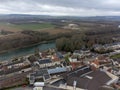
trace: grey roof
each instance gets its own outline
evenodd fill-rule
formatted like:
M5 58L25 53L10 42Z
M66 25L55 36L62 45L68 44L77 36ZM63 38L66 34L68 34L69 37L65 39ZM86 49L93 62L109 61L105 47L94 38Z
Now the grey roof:
M77 81L77 83L76 87L83 88L83 89L87 89L87 87L90 81L90 79L86 78L74 77L68 77L67 80L67 85L73 86L73 82L76 81Z
M77 82L77 87L90 90L98 90L98 88L104 85L110 80L112 79L104 72L97 70L99 71L95 71L89 74L86 74L91 77L93 78L91 79L90 79L86 77L81 77L74 75L76 76L68 76L67 79L67 84L71 86L73 86L73 81L76 80Z
M116 62L120 63L120 59L113 59L113 61L118 61Z
M50 79L50 75L49 74L45 74L44 76L43 74L44 79L46 80Z
M73 86L73 83L75 79L77 82L77 87L80 88L91 90L98 90L98 88L104 85L109 81L112 79L104 72L99 70L93 71L91 70L90 66L85 66L81 67L76 69L76 70L66 73L65 73L62 75L63 77L66 81L68 85ZM88 77L86 77L87 74Z
M5 70L0 71L0 75L4 75L16 72L21 71L23 69L29 68L31 66L28 65L26 66L17 68L13 68Z
M0 90L4 90L5 89L1 89L2 88L6 88L11 87L16 85L21 81L25 80L27 75L31 72L23 72L25 73L21 73L7 76L3 77L0 78L0 84Z
M77 77L83 76L83 75L92 71L90 67L91 66L85 66L87 65L83 66L79 68L78 68L75 70L67 74L70 76L79 76Z
M51 84L51 85L59 87L60 84L65 84L66 82L66 80L65 79L61 79L57 81Z
M98 70L92 73L88 74L89 76L94 77L94 79L102 83L105 83L109 81L110 80L112 79L104 72L99 70Z
M41 59L37 62L39 62L39 64L43 64L52 63L51 59Z
M40 69L40 70L35 72L34 75L35 77L40 76L44 76L42 75L48 74L48 70L46 69Z
M58 52L56 53L57 55L60 59L64 57L63 56L62 53Z
M34 80L35 79L34 76L30 76L29 80Z
M10 66L16 64L23 63L23 60L21 60L19 61L9 62L9 63L4 66Z
M58 68L48 69L48 73L51 74L59 73L64 72L68 71L67 70L67 68L63 67L56 67Z

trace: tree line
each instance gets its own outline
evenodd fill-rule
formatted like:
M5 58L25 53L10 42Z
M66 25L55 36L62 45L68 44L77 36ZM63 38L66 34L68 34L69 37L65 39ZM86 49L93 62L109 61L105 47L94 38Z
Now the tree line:
M114 28L115 27L110 28L112 27L108 27L106 28L94 28L91 30L89 30L85 32L77 34L75 34L71 37L70 38L64 37L60 38L56 40L56 46L59 51L68 51L73 52L74 50L78 50L84 48L90 49L94 51L93 48L94 45L99 44L101 45L108 44L116 42L119 42L119 40L116 40L112 38L114 37L118 37L120 34L120 29Z

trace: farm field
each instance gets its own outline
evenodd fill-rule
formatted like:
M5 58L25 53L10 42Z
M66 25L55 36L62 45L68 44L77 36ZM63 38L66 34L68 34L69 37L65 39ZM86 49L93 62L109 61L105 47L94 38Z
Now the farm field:
M0 30L10 31L13 32L18 32L22 30L20 28L16 28L12 26L12 24L5 22L0 22Z
M22 30L37 30L50 28L54 28L56 26L50 23L32 23L18 24L13 24L4 22L0 22L0 29L4 29L7 30L5 29L9 30L13 30L11 31L19 30L17 31Z
M37 30L49 28L54 28L56 26L50 23L28 23L26 24L14 24L11 26L19 29L28 30Z
M118 38L120 34L118 28L116 26L116 22L113 22L113 24L109 24L108 22L74 22L65 23L58 21L51 21L51 23L48 19L48 21L45 20L44 22L40 23L38 21L34 22L30 22L29 20L22 21L18 20L20 21L12 20L14 21L4 22L0 22L0 47L1 52L3 52L7 50L11 50L12 49L25 47L31 45L44 41L52 41L62 37L70 38L74 36L78 36L83 35L90 39L94 41L94 39L95 37L97 41L103 41L107 39L108 42L110 37L111 39L111 36L117 37ZM69 26L69 23L77 23L79 29L78 29L62 28L65 26ZM104 36L104 40L101 39L101 37L103 38Z
M24 47L35 44L41 42L45 40L50 41L47 39L54 40L58 37L64 35L62 34L67 34L73 31L71 30L67 30L60 28L56 28L56 25L55 25L51 23L22 23L20 22L19 24L6 22L0 22L0 47L1 45L0 51L1 53L4 52L15 49ZM39 34L43 33L42 34L46 33L44 34L46 35L37 35ZM40 37L44 37L41 41ZM25 31L28 33L23 33Z

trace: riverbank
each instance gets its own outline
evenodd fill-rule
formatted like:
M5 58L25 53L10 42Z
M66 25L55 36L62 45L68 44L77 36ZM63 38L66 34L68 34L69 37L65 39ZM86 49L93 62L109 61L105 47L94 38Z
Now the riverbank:
M51 42L43 42L29 46L28 48L28 46L23 48L11 50L11 51L3 53L0 54L0 61L4 61L8 60L8 61L14 58L19 57L25 56L28 55L33 54L36 48L39 48L41 50L39 51L44 51L49 49L50 48L55 48L55 42L53 41L49 41Z
M33 44L25 46L12 49L0 51L0 55L1 54L9 52L16 50L22 49L30 47L37 45L50 43L55 42L55 40L51 40L53 41L45 41Z

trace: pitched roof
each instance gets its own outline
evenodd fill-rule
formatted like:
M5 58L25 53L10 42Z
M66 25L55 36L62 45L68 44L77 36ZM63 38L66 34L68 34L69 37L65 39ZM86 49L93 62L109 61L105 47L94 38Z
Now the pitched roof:
M12 62L11 62L5 65L6 66L15 65L13 64L23 63L23 60L18 61Z
M90 66L83 66L79 68L78 68L73 71L66 73L65 72L63 76L62 74L63 77L66 81L68 85L73 86L73 82L76 80L77 81L77 85L75 85L79 88L81 88L91 90L98 90L98 88L104 85L112 79L113 78L111 78L104 72L99 70L93 71L91 70Z
M73 83L75 79L77 81L77 85L76 86L80 88L91 90L98 90L98 88L102 86L103 85L104 85L110 80L112 79L104 72L97 70L99 71L95 71L91 73L90 73L86 75L92 78L84 77L80 77L76 75L74 76L68 76L67 79L67 84L71 86L73 86Z
M57 68L49 69L48 68L48 73L51 74L59 73L64 72L68 71L67 70L67 68L63 67L55 67Z
M57 52L56 54L60 59L64 57L63 56L61 52Z
M51 59L47 58L48 59L41 59L37 62L39 62L39 64L43 64L52 63Z
M45 74L44 76L43 74L44 79L46 80L50 79L50 75L49 74Z
M40 70L35 72L34 75L35 77L40 76L44 76L42 75L48 74L48 70L46 69L40 69Z
M110 80L112 79L104 72L99 70L98 70L92 73L88 74L89 76L94 77L94 79L102 83L105 83L109 81Z
M91 66L85 66L87 65L83 66L79 68L78 68L73 71L67 74L70 76L79 76L77 77L83 76L83 75L92 71L90 67Z
M83 88L83 89L87 89L88 83L89 85L90 80L86 78L82 78L78 77L74 76L76 77L68 77L67 81L67 85L73 86L73 82L76 81L77 81L76 87Z

